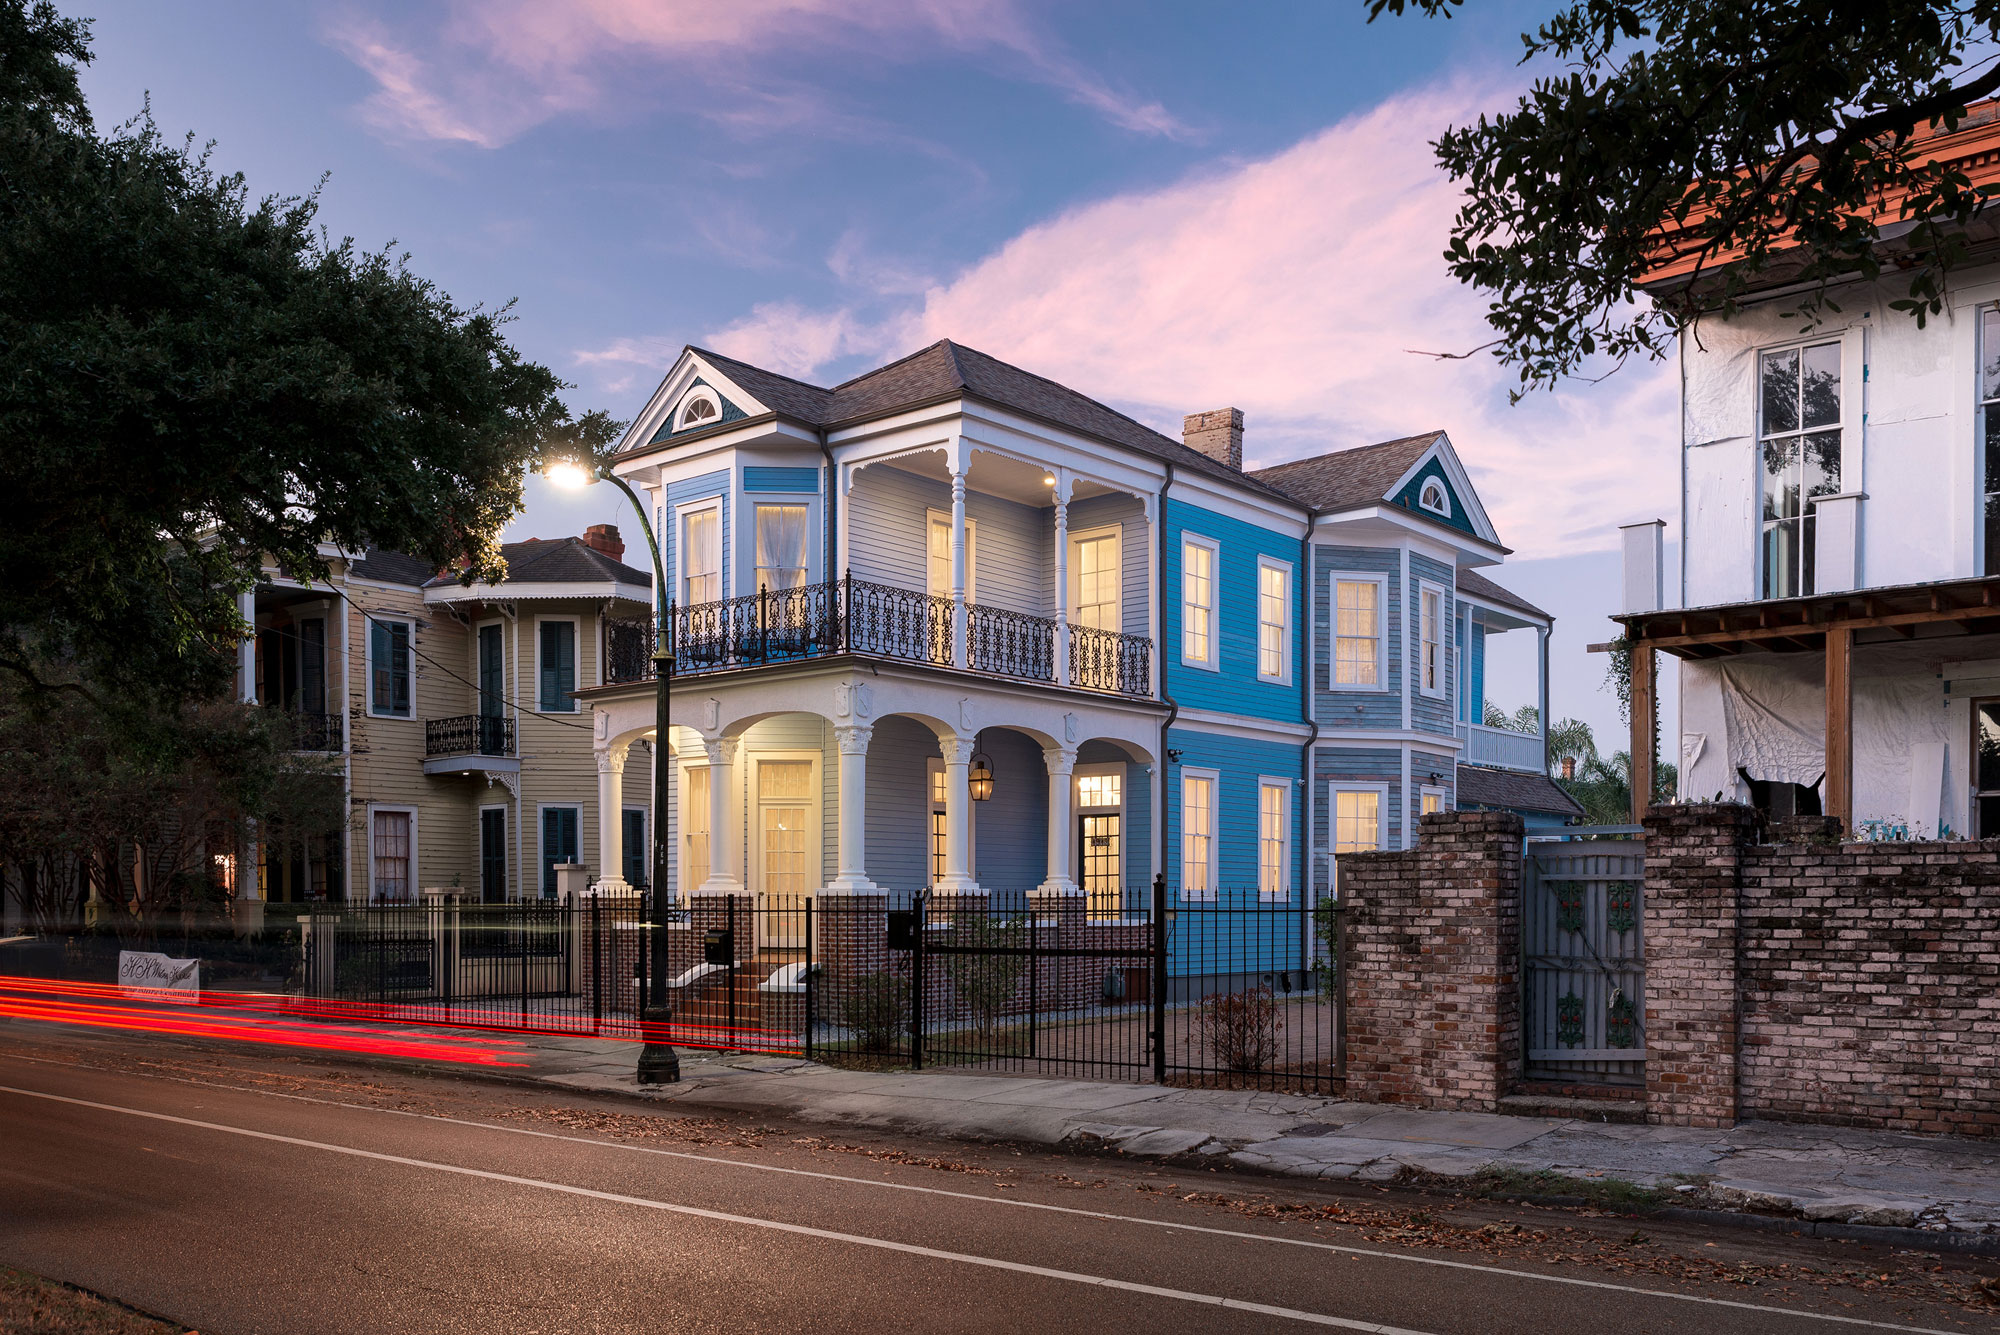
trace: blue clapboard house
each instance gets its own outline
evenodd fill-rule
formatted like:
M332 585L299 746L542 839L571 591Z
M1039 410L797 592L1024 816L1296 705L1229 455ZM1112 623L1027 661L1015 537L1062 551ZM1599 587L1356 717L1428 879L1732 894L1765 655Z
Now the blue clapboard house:
M774 907L806 897L915 893L1075 897L1092 922L1119 923L1145 907L1160 874L1181 936L1196 951L1203 906L1258 904L1301 911L1334 890L1342 852L1406 846L1424 810L1500 805L1552 823L1574 811L1547 777L1541 736L1481 727L1481 664L1489 635L1549 632L1550 618L1478 573L1506 556L1451 443L1441 431L1246 472L1241 413L1231 408L1188 415L1180 438L1162 434L1069 387L946 340L834 387L813 385L695 347L685 349L620 442L613 468L650 501L667 569L667 641L675 672L669 791L655 797L681 894L740 894ZM621 802L651 766L626 767L634 742L655 743L650 627L612 622L605 633L606 684L577 693L594 711L601 801ZM601 828L598 879L615 888L625 855L616 823ZM1260 959L1217 959L1216 967L1260 968Z

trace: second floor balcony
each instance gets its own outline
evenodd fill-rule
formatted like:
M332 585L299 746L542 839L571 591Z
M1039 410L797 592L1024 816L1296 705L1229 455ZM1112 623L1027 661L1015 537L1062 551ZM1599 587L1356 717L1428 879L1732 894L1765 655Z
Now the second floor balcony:
M1152 642L1149 637L1066 624L1057 619L967 602L961 609L950 599L849 577L686 607L670 605L663 620L661 647L675 677L697 675L848 654L856 654L1135 698L1152 697ZM608 621L605 649L607 683L647 681L654 676L653 627L646 622Z
M1523 732L1460 721L1456 728L1464 747L1459 758L1461 763L1536 773L1546 773L1544 737L1540 731Z
M499 715L474 714L425 720L426 737L424 769L427 774L466 773L517 773L520 765L516 750L514 719Z

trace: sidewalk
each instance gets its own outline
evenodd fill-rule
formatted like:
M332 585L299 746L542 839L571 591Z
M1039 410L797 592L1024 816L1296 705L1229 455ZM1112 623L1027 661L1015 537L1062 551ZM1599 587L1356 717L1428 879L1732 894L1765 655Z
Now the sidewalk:
M1660 1204L1760 1212L1827 1224L1979 1234L2000 1245L2000 1142L1752 1122L1727 1131L1592 1122L1576 1119L1436 1112L1263 1092L1199 1090L989 1074L847 1071L797 1060L681 1051L684 1079L676 1086L639 1087L633 1075L639 1044L585 1038L531 1037L525 1078L540 1084L635 1097L657 1103L772 1115L824 1124L890 1129L937 1137L1066 1147L1312 1178L1387 1181L1419 1175L1461 1179L1485 1174L1522 1195L1570 1194L1605 1200L1628 1188L1654 1189Z

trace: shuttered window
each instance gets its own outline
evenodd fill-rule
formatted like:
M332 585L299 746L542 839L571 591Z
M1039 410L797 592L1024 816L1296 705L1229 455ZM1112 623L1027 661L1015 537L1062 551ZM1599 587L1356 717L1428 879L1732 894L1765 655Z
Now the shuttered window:
M578 862L580 810L576 806L546 807L542 809L542 894L544 898L554 898L557 892L555 867L559 864Z
M539 627L539 710L543 712L574 712L578 706L571 694L577 687L576 662L575 623L568 621L543 621Z
M378 620L370 618L370 667L371 671L370 710L372 714L395 717L411 717L413 690L410 626L407 622Z

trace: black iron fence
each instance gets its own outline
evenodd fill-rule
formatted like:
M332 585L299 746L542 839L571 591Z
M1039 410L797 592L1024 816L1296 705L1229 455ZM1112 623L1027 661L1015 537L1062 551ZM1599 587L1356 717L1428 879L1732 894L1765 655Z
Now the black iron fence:
M1172 902L1158 885L1115 918L1098 916L1084 896L1027 893L695 896L663 904L635 893L485 905L438 893L417 904L268 906L263 936L238 939L227 930L150 946L202 958L202 983L293 996L301 1012L391 1022L633 1037L646 1007L671 1007L664 1034L682 1047L779 1053L862 1067L1029 1072L1195 1086L1337 1092L1341 1072L1334 943L1301 903L1260 903L1254 890L1203 903ZM34 941L0 954L0 970L116 982L115 940Z
M344 747L344 718L341 714L320 712L290 711L294 749L305 752L340 752Z
M505 757L515 755L514 720L508 717L477 714L426 721L426 756L474 755Z
M735 598L689 606L669 605L660 633L673 675L691 675L854 652L949 667L955 660L954 608L951 599L849 577L787 589L767 589ZM1056 622L1048 617L967 603L965 660L971 670L1051 683L1056 679ZM1149 638L1080 628L1072 631L1070 658L1073 683L1081 688L1135 696L1151 694ZM609 622L604 639L607 680L616 683L651 679L656 669L653 625L641 620Z

